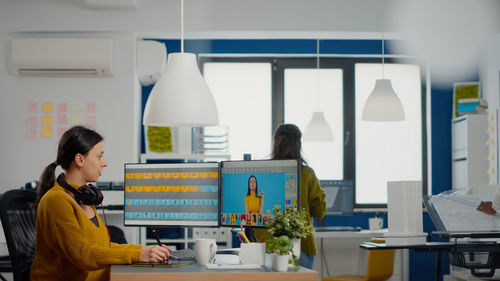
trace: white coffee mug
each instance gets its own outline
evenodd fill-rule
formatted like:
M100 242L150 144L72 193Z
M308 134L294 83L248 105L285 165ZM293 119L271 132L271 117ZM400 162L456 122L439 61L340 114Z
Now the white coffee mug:
M208 263L212 263L214 259L217 249L217 247L215 239L196 239L194 249L195 250L197 263L200 265L205 265Z
M377 217L375 218L369 218L369 230L373 231L378 230L383 228L383 218Z

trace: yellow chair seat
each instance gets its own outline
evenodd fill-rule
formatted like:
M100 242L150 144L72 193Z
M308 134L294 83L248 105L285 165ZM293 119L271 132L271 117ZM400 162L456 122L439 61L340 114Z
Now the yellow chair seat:
M338 275L340 276L329 277L325 277L321 280L324 281L351 281L356 280L360 281L364 279L366 277L362 275Z
M354 280L365 281L384 281L390 278L393 274L393 270L395 250L369 250L368 255L368 260L367 273L365 276L359 275L344 275L325 277L321 281L350 281ZM372 239L371 242L376 243L384 243L384 240L376 239Z

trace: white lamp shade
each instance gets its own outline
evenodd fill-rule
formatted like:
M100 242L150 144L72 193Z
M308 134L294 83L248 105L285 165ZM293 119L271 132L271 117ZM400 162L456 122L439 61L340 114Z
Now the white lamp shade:
M333 135L331 130L326 120L323 112L314 112L310 122L307 126L304 133L304 141L328 142L333 141Z
M215 101L205 81L200 72L197 64L196 55L191 53L171 53L168 57L167 65L163 74L153 88L146 104L143 119L143 124L150 126L172 126L176 127L189 126L194 127L215 125L219 124L218 113Z
M374 89L368 98L363 109L362 119L366 121L400 121L405 120L405 115L402 103L392 87L391 81L388 79L377 79Z

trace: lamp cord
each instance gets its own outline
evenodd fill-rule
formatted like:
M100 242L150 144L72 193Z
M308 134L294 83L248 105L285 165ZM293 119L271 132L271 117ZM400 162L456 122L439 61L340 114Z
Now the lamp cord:
M385 61L385 46L384 33L382 33L382 67L383 79L385 79L385 69L384 65Z
M184 53L184 0L181 0L181 53Z
M317 54L316 69L317 67L316 74L316 111L319 111L319 80L320 62L319 56L320 52L320 41L321 40L317 39Z

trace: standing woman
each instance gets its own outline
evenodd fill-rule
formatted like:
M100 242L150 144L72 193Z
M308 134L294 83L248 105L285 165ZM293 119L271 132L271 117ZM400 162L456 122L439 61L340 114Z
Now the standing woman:
M300 191L300 207L307 210L305 211L309 214L308 219L312 225L312 217L319 219L323 218L326 212L326 206L325 191L320 185L319 181L316 176L313 169L307 165L301 154L301 139L302 135L298 127L293 124L281 124L276 130L274 136L272 152L272 159L299 159L301 162ZM314 234L301 239L301 252L299 260L299 265L312 269L315 256L317 252Z
M247 196L245 198L245 213L248 214L263 214L264 194L265 193L261 190L259 195L257 180L257 178L253 175L251 175L248 180Z
M135 262L160 262L168 259L169 249L165 246L122 245L110 242L109 234L106 227L97 214L95 206L102 202L102 193L94 186L86 184L98 181L103 169L107 164L103 154L103 137L96 132L81 126L75 126L64 133L59 142L56 161L47 166L40 177L37 200L36 237L35 258L31 267L30 280L94 280L99 281L110 280L110 264L129 264ZM55 168L60 165L64 171L55 179Z

